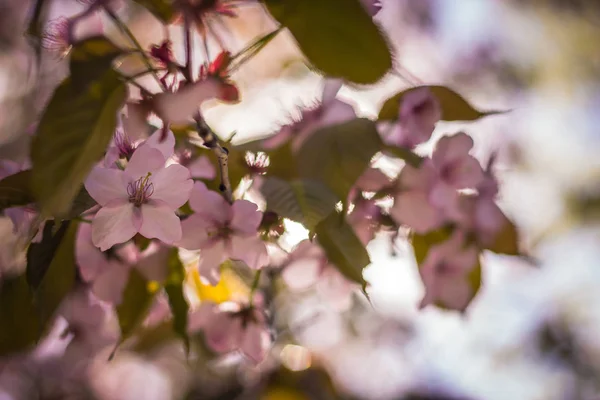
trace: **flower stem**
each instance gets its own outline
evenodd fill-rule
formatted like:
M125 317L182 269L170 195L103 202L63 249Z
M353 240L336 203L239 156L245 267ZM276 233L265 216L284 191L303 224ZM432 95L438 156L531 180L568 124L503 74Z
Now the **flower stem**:
M148 71L154 71L154 69L150 60L146 53L143 49L141 45L127 26L109 7L104 4L103 7L104 10L117 26L128 38L139 52L140 55ZM161 81L155 72L151 73L159 85L163 90L167 91L166 85Z
M255 292L258 287L262 271L262 270L259 269L256 273L250 290L249 299L249 305L251 306L253 305L254 295Z

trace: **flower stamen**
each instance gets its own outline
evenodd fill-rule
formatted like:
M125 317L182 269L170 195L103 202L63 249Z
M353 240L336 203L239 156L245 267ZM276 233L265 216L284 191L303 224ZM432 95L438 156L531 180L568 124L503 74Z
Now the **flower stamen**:
M151 174L152 173L148 173L145 177L142 177L135 181L129 183L127 188L127 192L129 196L129 202L133 203L136 207L140 207L143 204L147 202L154 192L154 188L153 183L149 181Z

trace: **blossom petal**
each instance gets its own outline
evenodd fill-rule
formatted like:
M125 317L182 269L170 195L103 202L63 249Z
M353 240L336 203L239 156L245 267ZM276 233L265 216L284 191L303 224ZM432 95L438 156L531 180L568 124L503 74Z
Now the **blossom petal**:
M240 346L241 352L249 358L254 364L258 364L263 361L266 355L266 346L269 336L267 329L255 323L249 323L242 334Z
M323 260L316 258L300 258L293 261L285 267L281 273L282 278L290 289L294 291L303 291L308 289L317 283L321 271L324 265Z
M127 200L128 196L126 187L123 182L123 172L120 170L111 168L95 167L88 176L85 182L85 187L92 198L102 206L104 206L112 200Z
M396 198L394 204L390 211L391 216L398 222L407 225L413 229L418 233L425 233L442 225L444 221L443 215L441 211L429 203L426 193L418 191L409 191L399 194Z
M317 289L319 293L327 302L340 311L347 310L352 304L352 295L356 286L349 281L331 265L330 265L322 271L321 278L317 284Z
M210 324L205 327L205 335L206 341L210 348L215 351L221 353L229 352L236 349L238 345L242 331L241 321L228 313L222 312L216 312L210 320Z
M213 286L219 283L220 277L220 265L227 259L227 255L224 241L217 241L210 247L202 249L200 256L201 258L199 264L199 272L201 277Z
M262 219L262 212L259 212L256 204L246 200L236 200L231 207L231 216L230 227L235 231L247 234L255 234Z
M330 105L336 97L336 96L340 89L343 85L343 80L339 79L334 79L330 78L324 80L324 83L322 95L322 103L326 106Z
M191 162L186 166L190 172L190 174L193 178L200 179L214 179L216 176L216 170L213 164L207 156L201 156Z
M180 240L182 235L181 223L179 219L175 214L171 207L163 202L151 200L151 201L141 206L142 223L138 233L147 238L155 238L160 240L165 243L170 244Z
M348 104L336 99L332 101L330 105L326 108L324 113L320 121L319 127L323 127L336 124L339 124L350 120L356 118L356 114L353 107Z
M249 268L258 269L268 264L269 260L268 253L264 242L257 236L252 236L248 237L236 235L232 235L231 240L230 258L243 261L247 264Z
M148 110L142 103L128 102L126 105L127 115L122 117L122 121L123 129L127 136L133 140L143 139L143 138L147 137L148 127L147 120Z
M87 282L93 281L100 272L107 268L108 261L106 257L92 242L92 228L90 224L79 224L75 246L75 256L82 279Z
M168 92L157 94L153 99L154 112L163 120L174 124L185 124L197 113L201 104L206 100L217 98L221 94L222 85L215 79L206 79L181 87L176 93Z
M167 130L167 134L163 141L161 141L163 134L162 129L159 129L148 138L143 144L156 149L160 151L163 155L166 160L174 154L175 140L174 134L171 130Z
M435 165L438 166L444 163L448 163L462 158L466 156L472 148L474 144L473 139L468 135L462 132L449 136L443 136L437 143L435 149L432 154L432 159Z
M149 248L145 250L141 259L137 262L136 267L147 279L154 281L163 282L166 278L168 273L168 269L169 247L155 243L152 244L158 244L155 246L149 246Z
M106 263L104 270L99 273L92 283L92 290L99 299L115 304L120 304L122 301L122 296L129 277L130 266L114 261Z
M221 195L214 191L209 190L203 182L196 182L193 188L189 201L190 206L195 212L203 215L215 222L224 223L228 221L230 217L230 209L231 207Z
M138 232L141 225L141 219L137 209L134 205L126 201L114 201L109 203L98 211L92 223L92 241L102 252L117 244L124 243L130 239Z
M163 167L164 167L166 159L159 150L151 147L142 145L135 150L125 169L126 175L131 179L135 180L145 176L149 173L154 173Z
M159 170L149 178L153 185L153 192L151 198L154 200L159 200L165 202L173 211L184 205L188 200L192 191L193 183L188 169L178 164L173 164L165 168Z
M182 236L181 240L177 242L177 246L190 250L195 250L200 249L208 245L212 240L209 236L207 231L215 229L215 226L213 222L205 218L199 214L194 214L185 219L181 222L182 230Z
M388 185L390 183L390 179L380 169L374 168L368 168L359 178L356 182L355 186L362 191L371 192L376 192Z

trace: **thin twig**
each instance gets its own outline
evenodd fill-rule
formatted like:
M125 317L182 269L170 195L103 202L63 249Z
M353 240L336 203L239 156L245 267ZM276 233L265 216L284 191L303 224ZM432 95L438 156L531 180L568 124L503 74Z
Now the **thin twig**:
M233 192L228 173L228 151L225 147L221 146L216 135L215 135L199 113L195 117L195 119L199 136L203 139L204 145L213 151L217 157L219 162L220 179L221 183L219 188L224 195L226 199L230 204L233 203Z
M104 10L117 26L128 38L134 46L138 51L148 71L153 71L154 69L150 60L141 45L133 34L129 29L126 24L122 22L118 16L107 6L103 3L103 8ZM168 90L165 84L161 80L156 73L152 73L152 75L162 89L166 91Z
M181 71L184 73L186 79L191 83L193 80L193 67L192 54L191 56L192 50L192 38L189 17L186 15L184 23L184 36L185 50L186 62L185 69Z

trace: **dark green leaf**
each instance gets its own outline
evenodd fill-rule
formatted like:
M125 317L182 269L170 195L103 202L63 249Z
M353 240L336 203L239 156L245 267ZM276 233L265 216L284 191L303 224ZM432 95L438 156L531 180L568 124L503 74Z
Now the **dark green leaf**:
M164 23L170 23L174 15L174 11L172 1L168 0L133 0L137 3L145 8L155 16L159 20Z
M410 150L405 148L392 146L385 146L383 150L385 153L389 153L392 156L404 160L407 164L412 166L418 168L424 159Z
M27 262L26 273L27 281L34 291L38 289L51 264L58 249L66 233L70 223L68 221L60 223L50 220L44 226L42 236L42 240L38 243L32 243L27 250ZM53 231L59 229L55 232Z
M356 119L344 123L319 129L308 138L300 149L297 156L297 167L300 175L307 178L321 180L342 200L346 199L351 188L369 165L373 156L382 149L382 143L374 122L366 119Z
M41 335L41 330L37 313L33 301L33 294L26 280L25 274L17 277L5 277L0 282L0 355L5 356L19 352L27 349L35 344Z
M413 233L411 236L411 241L413 248L416 261L418 266L421 266L427 255L430 248L447 240L451 236L453 229L450 227L444 227L437 230L424 234L419 234Z
M341 273L349 279L362 285L364 290L366 283L362 274L364 268L370 264L370 259L367 251L364 246L356 235L353 229L337 212L333 212L316 226L317 241L325 252L329 261L336 266Z
M10 207L23 206L35 201L30 189L30 183L31 173L28 169L27 171L22 171L4 178L5 179L0 180L0 211Z
M424 87L428 87L436 97L440 103L442 111L442 116L441 120L448 121L473 121L486 116L504 113L501 111L491 111L483 112L476 109L472 106L462 97L457 93L450 89L444 86L421 86L419 87L411 88L397 94L386 101L380 111L378 119L383 120L394 121L398 119L399 109L404 95L410 92Z
M144 276L139 273L136 268L132 268L130 272L128 282L123 294L123 301L116 307L119 323L121 330L121 341L125 340L131 336L137 327L141 325L149 311L157 291Z
M260 189L267 203L267 210L272 211L285 218L287 218L303 224L308 230L313 230L317 224L331 213L334 209L338 199L328 188L318 181L306 180L299 180L288 182L278 178L272 178L266 177Z
M387 40L372 19L366 12L359 0L310 0L300 1L264 0L272 16L289 29L297 41L300 48L314 66L326 75L334 77L339 77L358 84L372 84L382 78L392 66L392 58Z
M54 254L51 262L42 276L36 276L36 278L42 278L38 281L33 281L28 273L28 280L30 284L37 283L37 285L32 285L34 292L35 303L41 319L41 324L43 328L47 328L46 325L64 298L72 289L76 281L75 242L77 234L78 226L77 222L63 222L61 227L54 237L62 236L60 243Z
M170 253L168 262L169 272L165 284L165 290L168 296L170 309L173 316L173 329L184 342L186 351L189 351L190 342L187 333L187 326L189 306L185 298L184 293L185 270L180 260L177 248L173 248Z
M70 66L71 78L74 86L80 89L84 89L89 84L99 79L110 69L115 58L124 53L123 51L104 36L88 38L76 44L71 51Z
M513 222L506 218L502 228L497 234L492 244L488 246L483 246L487 249L498 254L514 255L516 256L521 254L519 250L519 239L518 232Z
M117 112L126 98L126 87L120 80L118 74L111 69L101 79L91 84L83 91L78 91L73 85L70 79L65 80L56 90L40 122L36 136L33 140L31 154L33 165L31 180L33 192L38 200L43 216L64 217L70 209L74 199L81 188L81 184L97 161L102 157L115 129Z

